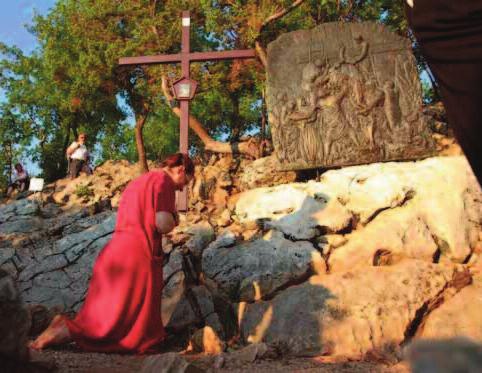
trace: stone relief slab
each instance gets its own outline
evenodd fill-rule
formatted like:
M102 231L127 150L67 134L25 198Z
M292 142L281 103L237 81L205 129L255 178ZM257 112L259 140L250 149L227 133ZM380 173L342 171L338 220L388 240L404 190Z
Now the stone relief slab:
M429 132L426 120L422 113L422 92L414 57L412 53L409 40L394 34L381 25L373 23L327 23L310 30L300 30L283 35L268 45L268 69L267 102L274 148L281 168L287 170L343 166L384 161L418 159L433 155L434 144Z

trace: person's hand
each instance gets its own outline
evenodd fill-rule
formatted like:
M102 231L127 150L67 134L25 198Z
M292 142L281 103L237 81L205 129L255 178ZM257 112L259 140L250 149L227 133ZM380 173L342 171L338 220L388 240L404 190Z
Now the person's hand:
M156 213L156 227L159 233L162 234L166 234L173 230L177 224L176 223L174 217L174 213L169 212L165 211L160 211Z

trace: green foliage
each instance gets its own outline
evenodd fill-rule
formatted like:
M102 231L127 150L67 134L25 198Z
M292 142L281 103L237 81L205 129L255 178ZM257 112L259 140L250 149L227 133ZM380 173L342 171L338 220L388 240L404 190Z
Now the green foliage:
M128 117L136 119L148 115L143 130L147 159L157 159L178 149L178 121L161 97L160 76L166 73L173 78L182 76L179 65L152 65L140 67L119 67L118 57L176 53L180 51L181 33L180 12L186 9L191 10L191 50L196 51L253 48L256 43L264 47L283 33L299 29L306 29L325 22L370 20L383 23L399 34L407 36L407 26L401 2L385 0L306 0L286 14L272 22L265 22L272 16L293 4L293 0L273 0L269 1L247 0L232 1L224 0L123 0L59 0L46 16L36 16L29 29L37 39L39 47L27 57L17 47L0 44L0 85L5 92L6 104L0 110L1 135L0 154L0 185L5 185L12 162L22 156L38 162L47 182L64 176L66 169L65 149L79 131L87 132L89 149L98 149L101 161L108 159L137 160L134 130L126 121ZM263 66L255 60L191 63L191 77L199 82L199 92L191 106L192 113L199 119L211 136L233 140L260 127L261 118L260 110L266 76ZM203 149L196 135L190 134L192 149ZM420 70L425 68L422 58L417 54Z
M159 160L163 159L168 155L178 151L179 143L179 121L177 117L172 116L170 109L168 109L166 105L162 105L158 111L150 115L144 129L144 143L145 145L147 158L151 160ZM194 139L195 135L191 134L190 140Z
M98 159L98 163L102 163L104 161L109 159L116 160L125 159L131 162L135 162L137 159L134 137L134 129L125 122L122 122L114 126L109 126L102 131L99 136L100 148L100 159Z
M0 190L5 190L9 183L10 183L14 164L21 161L22 155L26 152L30 139L30 132L27 124L7 105L3 105L0 109Z
M94 194L93 190L86 185L82 184L78 184L75 189L74 192L75 195L79 198L89 197L94 196Z
M436 88L434 88L433 84L425 80L422 80L421 84L422 88L422 95L424 104L425 104L429 105L440 101L440 97Z

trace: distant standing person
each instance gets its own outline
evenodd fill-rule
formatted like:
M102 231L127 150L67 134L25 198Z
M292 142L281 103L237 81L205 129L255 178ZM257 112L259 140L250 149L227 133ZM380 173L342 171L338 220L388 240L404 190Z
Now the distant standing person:
M143 353L151 350L162 342L166 336L161 317L161 296L163 285L163 251L161 245L162 235L171 231L179 223L175 205L175 192L182 189L194 176L194 164L186 154L178 153L170 156L161 163L160 168L151 171L130 182L122 194L117 215L115 230L111 240L101 251L95 263L86 298L82 307L74 319L59 315L55 316L49 327L29 346L35 350L72 341L84 350L100 352L120 352Z
M69 175L72 180L77 177L81 171L85 172L87 174L92 174L89 164L90 155L88 150L85 144L86 138L86 133L79 133L77 141L75 141L67 148L66 153L69 160Z
M7 196L11 196L10 195L13 191L13 189L16 189L21 192L25 191L28 188L29 178L28 172L26 171L20 163L16 163L14 167L15 173L13 180L13 181L8 187L7 192Z
M437 82L447 114L448 121L470 164L480 184L482 185L482 35L482 1L470 0L407 0L406 12L409 23L420 46L422 54L426 60Z

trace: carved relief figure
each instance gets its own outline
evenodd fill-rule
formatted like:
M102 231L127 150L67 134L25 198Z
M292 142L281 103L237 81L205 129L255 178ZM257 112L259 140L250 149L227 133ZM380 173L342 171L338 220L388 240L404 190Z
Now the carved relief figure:
M383 86L384 98L384 109L385 113L388 123L389 128L393 131L396 127L401 125L402 116L401 109L399 103L399 96L393 81L386 81Z
M326 139L323 143L323 154L325 159L333 158L332 149L333 144L340 141L344 138L345 143L350 138L354 143L358 142L356 134L353 129L345 114L342 106L342 102L345 98L349 90L349 77L334 70L330 71L329 81L326 89L323 90L318 101L318 106L321 111L321 127L324 139Z
M323 69L323 66L320 60L316 60L313 64L313 62L308 63L303 69L301 87L304 92L302 96L297 99L297 111L290 115L290 119L296 121L306 120L308 122L312 122L316 120L316 112L318 108L317 104L321 94L323 94L322 86L328 81L328 68Z
M310 32L289 34L278 41L272 43L268 52L273 58L270 70L273 74L269 84L277 90L269 94L274 105L272 115L273 141L277 155L285 169L296 169L337 166L398 159L412 159L429 154L433 145L421 111L421 91L415 64L408 41L373 23L359 24L321 25Z

